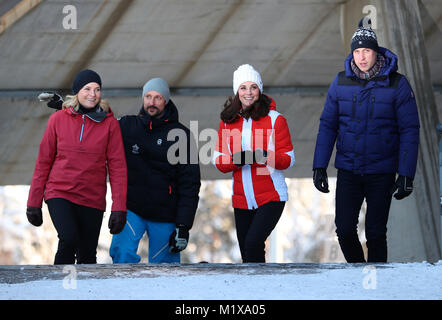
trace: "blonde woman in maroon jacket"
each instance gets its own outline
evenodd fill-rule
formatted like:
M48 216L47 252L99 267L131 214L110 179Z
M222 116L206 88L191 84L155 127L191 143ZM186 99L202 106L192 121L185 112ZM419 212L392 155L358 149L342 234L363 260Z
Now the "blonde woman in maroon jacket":
M214 164L223 173L233 172L233 188L232 203L234 211L237 235L243 262L265 262L265 242L279 220L285 204L288 199L288 194L283 171L294 165L295 159L294 152L286 119L276 111L276 104L273 99L263 93L263 84L259 74L251 65L241 65L234 73L233 80L233 87L235 96L228 99L221 114L217 145L214 154Z
M96 263L96 251L105 205L107 172L108 173L112 192L112 211L109 221L110 232L114 234L122 231L126 221L127 171L123 143L119 125L107 103L101 99L101 80L99 74L87 69L80 72L76 77L72 88L75 96L67 96L68 100L63 103L63 109L51 115L40 146L27 204L27 216L30 223L38 227L43 223L41 209L43 198L47 204L50 215L58 234L59 242L54 264Z

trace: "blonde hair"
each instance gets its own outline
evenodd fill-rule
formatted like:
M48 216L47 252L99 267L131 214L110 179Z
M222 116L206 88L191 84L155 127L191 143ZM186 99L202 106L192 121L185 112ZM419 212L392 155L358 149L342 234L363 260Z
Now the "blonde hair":
M75 111L78 112L79 110L79 105L78 96L76 95L67 95L62 105L62 108L65 109L72 106ZM109 103L106 100L100 99L99 103L99 107L104 111L107 113L110 111Z

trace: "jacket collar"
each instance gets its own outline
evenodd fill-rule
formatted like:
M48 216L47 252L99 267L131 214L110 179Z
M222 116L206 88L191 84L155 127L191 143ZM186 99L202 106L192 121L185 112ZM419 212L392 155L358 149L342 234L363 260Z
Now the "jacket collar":
M91 119L92 121L100 123L101 122L107 117L109 116L113 116L113 113L110 109L108 113L107 113L102 109L99 106L96 111L90 112L85 114L75 111L73 107L69 106L68 108L64 109L67 113L73 116L81 116L83 115Z
M142 106L138 115L143 122L146 127L150 130L163 126L169 123L173 123L178 122L178 112L177 108L170 98L165 107L164 114L159 118L152 117L145 111L143 106Z
M269 110L276 110L276 103L273 99L273 98L267 95L266 95L270 100L271 98L271 102L269 106Z
M378 54L382 54L385 59L385 65L380 71L377 76L369 80L368 83L376 81L380 86L385 86L389 85L389 75L392 73L397 71L398 67L398 59L396 55L391 51L383 47L379 47ZM346 77L359 79L352 70L351 65L351 60L353 59L353 55L351 52L347 57L344 64L345 66L345 73ZM360 80L363 82L367 82L366 80Z

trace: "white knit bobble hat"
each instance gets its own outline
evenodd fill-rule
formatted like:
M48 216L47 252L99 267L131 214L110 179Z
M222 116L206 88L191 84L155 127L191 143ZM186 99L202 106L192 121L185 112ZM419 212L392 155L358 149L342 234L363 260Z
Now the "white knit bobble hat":
M237 92L240 85L245 82L249 81L253 82L257 84L259 88L261 93L263 92L263 85L260 74L250 65L248 64L244 64L236 68L238 69L234 71L233 76L233 89L235 96Z

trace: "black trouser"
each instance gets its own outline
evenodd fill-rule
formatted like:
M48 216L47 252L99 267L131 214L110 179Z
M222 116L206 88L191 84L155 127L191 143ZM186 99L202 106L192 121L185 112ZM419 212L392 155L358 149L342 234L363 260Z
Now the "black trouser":
M46 201L52 221L57 231L59 240L57 253L56 254L54 264L74 264L75 260L79 264L96 264L96 251L104 212L97 209L75 204L67 200L60 198L54 198Z
M275 227L280 218L286 202L270 202L261 206L254 210L240 209L234 209L235 221L238 241L243 262L265 262L265 241Z
M362 175L354 174L350 171L338 170L337 176L336 197L336 210L335 223L337 228L336 231L341 249L347 262L365 262L363 250L358 237L357 229L359 214L364 198L366 199L367 207L365 221L365 234L367 241L368 256L367 258L368 262L387 262L387 224L391 200L391 191L395 178L395 174L368 174Z

